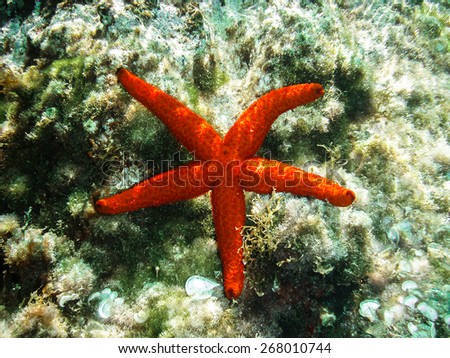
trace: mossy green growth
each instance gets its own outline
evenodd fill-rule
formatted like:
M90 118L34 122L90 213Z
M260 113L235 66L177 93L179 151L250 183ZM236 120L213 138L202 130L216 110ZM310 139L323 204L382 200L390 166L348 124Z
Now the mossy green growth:
M64 237L58 236L51 232L43 233L43 229L38 229L31 227L27 228L23 227L14 231L12 236L8 238L4 247L4 263L9 266L9 270L5 271L4 283L5 287L11 294L5 298L4 302L11 302L15 299L22 299L34 291L42 289L45 285L49 277L49 270L53 265L64 257L72 255L74 248L73 242Z
M77 80L81 80L80 76L81 76L84 66L86 59L83 57L76 57L74 58L62 59L53 61L44 71L51 79L55 79L59 78L64 79L70 82L73 82Z
M419 28L422 33L428 37L432 39L437 37L441 35L441 30L443 26L437 18L433 16L423 15L418 18L418 22Z
M162 306L157 304L155 304L149 311L147 320L142 330L144 332L143 337L158 337L167 327L167 321L169 317L167 307Z
M169 160L180 148L180 146L160 120L155 117L144 108L138 107L130 116L129 120L117 129L115 135L117 139L117 146L125 151L135 154L135 158L143 162L150 161L156 161ZM147 168L150 170L153 168Z
M91 183L90 175L80 175L79 167L85 173L89 172L88 166L93 163L86 154L90 150L89 141L82 125L84 118L83 113L85 96L92 85L87 72L92 65L86 66L86 58L76 56L76 58L56 60L43 69L33 66L28 67L24 72L16 72L18 85L5 94L7 104L1 103L2 120L5 120L2 134L10 143L20 143L20 145L8 145L5 155L5 175L1 185L5 202L10 208L19 212L23 211L27 202L39 207L34 218L38 226L49 226L59 220L66 221L68 212L66 205L68 197L73 190L89 190ZM68 173L60 168L76 168Z
M7 119L7 112L8 112L11 105L12 105L11 102L0 100L0 124L3 124Z
M92 228L94 240L97 238L102 241L97 244L96 252L89 252L83 249L83 258L94 267L102 269L102 275L111 275L115 271L115 278L124 283L122 289L131 291L135 287L141 287L150 280L179 285L181 287L189 276L196 274L212 277L214 271L220 271L220 260L211 260L211 256L217 255L215 242L206 236L212 223L209 210L204 209L208 198L200 198L195 200L203 203L194 205L190 202L185 202L158 208L149 208L135 213L98 218ZM107 259L103 258L100 251L108 252ZM98 266L98 260L104 263Z
M12 337L45 338L53 337L64 338L68 337L68 326L67 321L62 315L56 304L45 299L41 296L33 294L30 299L27 305L15 315L11 324Z
M12 234L15 230L19 228L20 226L19 220L17 216L13 214L4 214L0 215L0 250L2 247L2 245L5 241L8 236Z
M254 207L258 208L248 216L253 225L244 226L242 230L243 238L244 261L246 262L246 268L249 273L247 279L248 285L260 294L271 287L275 279L276 270L268 269L275 261L277 265L283 262L276 262L275 253L282 240L276 233L276 225L279 220L279 211L283 209L285 202L284 197L273 192L271 196L266 196L254 199Z
M289 309L284 310L276 320L286 336L297 334L306 331L305 322L316 326L320 320L318 313L320 307L327 306L338 322L343 312L348 309L342 305L353 293L370 268L370 263L368 245L372 237L370 232L371 220L365 213L342 213L328 204L315 200L310 202L306 199L293 198L289 195L277 196L270 198L260 197L253 202L251 219L256 224L248 228L244 235L245 260L247 264L247 284L255 290L258 296L275 297L290 292L291 296L304 295L315 298L307 304L303 300L289 299L285 303ZM301 319L292 319L288 313L295 310ZM261 299L257 298L255 305L261 304ZM349 328L341 327L345 333ZM352 226L347 229L348 223ZM336 297L343 298L337 301Z
M4 125L2 124L5 123L8 118L7 114L10 108L13 104L13 103L7 101L1 100L0 101L0 125Z
M20 202L25 202L29 193L31 188L30 181L29 177L25 175L21 175L17 173L13 173L17 176L13 176L9 184L2 184L0 187L5 196L10 200Z
M158 253L159 245L157 241L152 242L152 236L149 231L142 223L146 219L141 215L134 214L134 220L130 220L127 215L118 215L111 217L99 217L92 229L93 239L98 238L102 240L98 245L98 249L102 248L109 253L107 260L103 259L106 265L105 269L112 270L121 266L132 267L136 268L136 262L148 262L148 264L152 264L151 258ZM86 261L91 262L91 260Z
M90 84L86 77L90 66L94 65L88 58L80 57L71 58L56 60L46 67L43 72L49 82L46 89L41 95L41 107L52 106L60 107L62 103L66 106L65 113L78 106L84 100L87 90Z
M89 203L89 193L80 191L75 191L69 196L67 204L67 208L70 213L72 217L77 217L81 216L83 212L87 207Z
M313 47L313 40L310 36L306 37L301 31L295 38L292 46L287 49L283 50L279 56L273 56L268 60L267 69L283 79L284 84L288 85L298 83L305 83L312 82L325 83L329 81L332 75L332 68L327 68L320 64L322 56L313 54L315 51Z
M193 61L193 70L192 70L194 86L201 92L207 94L213 93L221 86L227 82L229 78L225 72L221 70L216 60L214 54L209 50L200 48L194 56Z
M352 53L350 56L342 54L338 56L334 77L335 84L340 90L346 94L346 112L350 117L363 115L369 113L371 110L371 78L368 64L363 58L362 54Z
M204 54L200 52L194 56L193 65L193 80L196 87L201 91L207 93L212 93L215 87L215 79L216 65L216 61L213 54Z
M428 2L423 2L420 6L416 6L411 17L406 19L407 24L405 28L409 31L410 35L415 41L411 43L404 43L404 39L401 38L403 43L400 43L399 50L410 56L412 60L417 60L425 62L427 66L448 72L449 68L450 48L450 36L448 15L448 11L444 11L441 7L445 6L443 2L439 5Z
M58 263L52 272L52 278L54 290L59 302L59 305L63 307L68 301L76 301L83 297L88 295L92 289L95 280L95 276L91 267L78 257L74 256L74 257L64 259Z
M186 83L185 88L185 89L188 94L189 98L189 103L191 107L191 108L195 110L197 107L199 102L200 92L199 90L194 84L190 83Z
M214 279L214 272L221 272L221 268L215 241L211 238L204 237L196 239L192 244L184 243L166 245L165 249L167 250L166 258L160 261L160 276L163 281L171 284L175 284L183 287L186 280L193 275L199 275Z

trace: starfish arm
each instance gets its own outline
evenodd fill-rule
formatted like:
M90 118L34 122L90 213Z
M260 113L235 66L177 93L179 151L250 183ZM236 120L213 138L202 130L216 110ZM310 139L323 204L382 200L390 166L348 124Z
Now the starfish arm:
M316 83L301 84L285 87L271 91L260 98L256 101L246 110L242 114L228 132L224 139L224 145L235 151L235 156L241 159L246 159L251 157L255 154L262 144L272 124L281 114L298 106L312 102L321 97L324 93L322 86Z
M245 222L245 202L243 190L237 184L228 186L224 184L214 187L211 193L211 198L213 213L213 219L216 231L217 240L220 257L222 264L224 287L224 291L227 298L231 299L235 299L239 297L242 291L244 283L244 272L241 229Z
M275 160L270 160L262 158L252 158L243 163L241 169L241 186L246 190L262 194L266 194L271 193L274 189L280 192L288 192L297 195L314 197L321 200L327 201L336 206L343 207L351 205L356 198L355 193L324 177L311 173L306 172L296 167L291 166Z
M120 193L107 198L98 200L95 204L95 208L98 213L111 215L138 210L142 208L159 206L179 201L191 199L206 193L210 189L205 183L203 179L202 162L193 162L187 165L178 167L172 170L159 174L141 182L130 188Z
M222 145L222 139L209 123L199 116L173 97L156 87L146 82L124 68L120 68L117 72L117 77L120 82L129 93L132 96L141 103L164 123L177 140L191 152L193 152L196 158L202 160L211 159L216 150L220 149Z

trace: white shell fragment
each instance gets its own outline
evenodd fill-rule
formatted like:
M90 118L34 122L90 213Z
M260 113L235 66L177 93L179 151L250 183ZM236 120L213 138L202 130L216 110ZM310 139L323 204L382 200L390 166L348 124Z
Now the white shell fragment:
M409 331L411 335L415 335L418 330L418 327L414 324L412 322L408 322L407 326L408 330Z
M194 299L201 300L206 299L212 297L217 297L221 295L222 289L221 285L215 281L198 275L195 275L188 278L185 284L185 288L187 295Z
M101 299L101 294L100 292L96 292L92 294L91 294L89 298L88 299L88 303L89 303L94 300Z
M424 302L422 302L418 304L417 309L421 312L423 316L432 321L436 321L438 319L438 315L437 311L426 303Z
M112 290L110 288L106 288L102 290L101 294L104 295L110 295L112 294Z
M380 303L378 301L369 299L362 302L360 304L359 314L364 317L369 319L372 322L378 320L378 317L376 312L379 307L380 307Z
M387 232L387 236L392 243L396 245L398 245L398 244L400 240L400 235L399 231L394 227L391 227Z
M401 285L403 291L407 292L418 289L419 288L417 283L411 280L407 280L402 283L402 287Z
M415 296L413 295L409 295L403 298L403 304L408 307L412 309L414 309L417 302L418 302L418 298Z
M103 319L107 319L111 316L114 306L118 306L124 304L124 298L118 297L118 293L116 291L112 291L110 288L106 288L100 292L95 292L89 297L88 302L92 301L97 300L99 301L99 305L97 311L99 317Z
M59 305L60 307L64 307L67 302L72 301L78 299L79 299L79 295L75 293L73 293L69 294L61 295L58 300Z
M106 319L110 317L111 315L111 310L113 302L114 301L108 300L104 300L100 302L98 309L98 314L102 319Z
M133 317L136 322L140 324L144 323L149 317L149 312L144 310L140 310L134 314Z
M409 322L407 326L408 330L414 338L435 338L436 336L436 331L434 323L431 323L431 325L422 324L416 325L411 322Z
M396 304L384 310L383 315L383 319L384 323L388 326L392 326L393 325L397 322L401 320L403 315L404 309L400 304Z

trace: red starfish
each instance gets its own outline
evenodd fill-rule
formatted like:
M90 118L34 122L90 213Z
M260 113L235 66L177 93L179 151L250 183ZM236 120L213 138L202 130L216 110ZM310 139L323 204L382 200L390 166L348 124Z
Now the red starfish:
M336 206L349 206L355 199L355 193L325 178L277 161L254 157L275 119L281 114L298 106L312 102L325 94L322 85L313 83L294 85L271 91L256 101L245 111L222 139L209 123L168 94L144 81L122 67L117 73L119 81L131 95L145 106L163 122L179 142L192 152L197 160L185 165L154 176L118 194L97 201L95 205L97 212L104 214L116 214L193 198L211 191L213 217L223 272L224 290L226 297L230 299L237 299L242 292L244 281L244 272L241 229L244 224L246 210L243 189L262 194L268 194L275 190L303 196L309 196L324 200Z

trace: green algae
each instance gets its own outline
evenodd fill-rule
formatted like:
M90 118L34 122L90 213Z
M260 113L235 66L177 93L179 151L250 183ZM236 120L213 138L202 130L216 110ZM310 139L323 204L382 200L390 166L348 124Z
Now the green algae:
M55 60L45 68L43 72L44 74L50 82L48 86L52 94L44 92L42 95L41 100L42 106L48 106L53 104L57 104L60 99L64 99L64 92L70 90L72 94L65 105L67 106L66 110L70 111L79 105L80 101L84 100L85 94L86 78L83 74L87 71L86 64L89 63L89 59L82 57L77 57L73 58ZM54 88L51 87L51 83L55 83Z
M197 109L199 102L200 92L196 86L192 84L187 83L185 89L188 94L189 98L189 103L191 107L193 110L197 110Z

